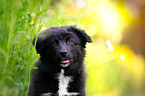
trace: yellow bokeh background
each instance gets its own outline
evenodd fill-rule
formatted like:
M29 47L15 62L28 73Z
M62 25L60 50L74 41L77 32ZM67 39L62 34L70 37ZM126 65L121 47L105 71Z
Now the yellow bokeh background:
M119 0L115 2L115 0L80 0L77 2L69 2L67 6L64 9L66 15L78 18L78 26L83 29L85 29L87 33L91 36L93 40L93 44L87 44L87 53L85 61L85 63L87 74L87 81L86 86L87 96L143 96L145 95L144 90L144 76L145 76L144 72L145 68L144 57L142 54L137 54L131 49L129 45L125 44L122 44L121 42L123 38L123 34L126 34L125 29L132 25L135 21L138 22L135 16L132 16L135 14L136 16L139 14L135 13L135 11L136 10L131 10L129 6L125 1L119 2ZM83 5L77 5L78 2Z

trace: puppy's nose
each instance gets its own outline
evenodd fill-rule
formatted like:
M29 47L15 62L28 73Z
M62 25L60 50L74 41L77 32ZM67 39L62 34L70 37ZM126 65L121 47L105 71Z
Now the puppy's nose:
M66 57L67 56L67 52L66 51L62 51L61 53L60 51L60 56L62 57Z

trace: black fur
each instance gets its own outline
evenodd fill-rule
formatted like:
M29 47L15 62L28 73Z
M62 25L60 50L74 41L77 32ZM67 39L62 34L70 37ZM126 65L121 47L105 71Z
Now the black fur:
M29 90L29 96L41 96L41 94L46 93L51 93L54 95L50 95L50 96L54 96L55 95L53 94L57 94L56 96L60 95L58 94L57 95L58 88L58 79L56 78L61 69L64 69L65 73L64 72L65 76L71 76L73 77L73 81L69 83L68 91L71 92L76 92L80 94L79 96L85 96L85 75L83 63L85 55L85 49L86 42L87 42L91 43L92 41L90 37L82 30L79 29L74 26L63 26L61 27L52 27L42 32L37 36L39 37L36 36L33 41L33 45L35 45L36 42L36 49L38 54L39 52L40 56L40 57L36 65L39 68L34 70L33 69L32 75L33 73L32 79ZM60 64L61 60L65 60L66 59L71 59L70 64L68 67L62 67Z

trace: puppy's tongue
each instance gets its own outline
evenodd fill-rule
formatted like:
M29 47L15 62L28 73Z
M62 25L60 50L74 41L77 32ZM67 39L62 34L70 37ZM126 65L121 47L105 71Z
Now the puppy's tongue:
M70 61L68 60L62 60L61 63L68 63Z

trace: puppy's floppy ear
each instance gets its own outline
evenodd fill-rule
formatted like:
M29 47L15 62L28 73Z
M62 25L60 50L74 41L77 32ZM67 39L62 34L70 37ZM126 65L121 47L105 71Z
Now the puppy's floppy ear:
M36 35L33 39L33 43L32 41L33 46L35 46L37 53L41 54L39 53L41 53L43 49L45 44L44 40L42 40L37 36ZM36 43L36 44L35 45L35 43Z
M82 44L82 45L85 49L86 42L87 42L91 43L92 41L91 37L86 34L84 30L82 30L75 28L75 30L74 31L81 40Z
M79 37L81 41L81 45L85 48L86 42L87 42L91 43L92 41L91 37L86 34L85 31L80 29L76 28L76 26L62 26L62 28L66 28L68 32L69 31L72 31Z
M40 54L44 48L45 47L45 43L46 39L48 36L50 29L48 29L44 31L39 33L39 35L34 37L33 40L32 45L33 43L33 47L34 45L38 54L39 53ZM36 43L36 44L35 45L35 43Z

